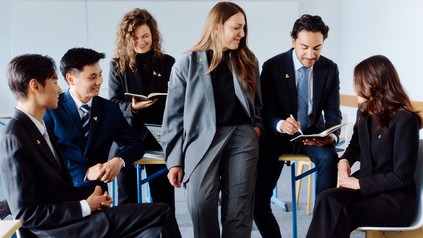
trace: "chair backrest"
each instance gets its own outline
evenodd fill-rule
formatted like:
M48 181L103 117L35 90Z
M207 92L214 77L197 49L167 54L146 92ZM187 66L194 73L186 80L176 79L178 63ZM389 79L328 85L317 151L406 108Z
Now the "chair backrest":
M415 218L410 226L411 227L416 227L416 229L423 226L423 140L419 140L419 146L418 157L416 165L415 175L414 175L417 191L417 201L418 201L416 217Z

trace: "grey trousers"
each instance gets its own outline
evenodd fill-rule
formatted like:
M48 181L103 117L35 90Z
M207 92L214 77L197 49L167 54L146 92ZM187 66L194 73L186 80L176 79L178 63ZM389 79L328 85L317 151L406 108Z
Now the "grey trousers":
M199 238L211 237L212 238L221 237L219 228L218 207L219 192L221 192L221 215L222 237L226 238L241 237L246 238L251 237L252 224L253 218L254 190L256 175L256 169L258 157L258 136L250 125L239 125L234 127L222 127L218 128L210 148L201 161L194 170L189 179L184 185L186 198L188 206L193 223L194 233L194 237Z

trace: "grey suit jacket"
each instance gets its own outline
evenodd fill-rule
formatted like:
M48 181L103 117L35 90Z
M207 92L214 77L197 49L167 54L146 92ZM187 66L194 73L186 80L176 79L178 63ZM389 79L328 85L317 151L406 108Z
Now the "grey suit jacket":
M213 88L210 74L205 73L209 67L206 54L205 52L188 52L183 54L181 58L174 65L170 76L169 87L164 116L162 130L162 145L164 150L167 167L182 166L185 172L184 181L186 181L196 166L201 160L208 150L216 132L216 121L215 102L213 92ZM233 74L235 93L242 105L244 109L250 117L252 126L262 128L262 120L260 114L262 105L261 101L259 75L257 75L257 90L255 95L248 93L246 86Z

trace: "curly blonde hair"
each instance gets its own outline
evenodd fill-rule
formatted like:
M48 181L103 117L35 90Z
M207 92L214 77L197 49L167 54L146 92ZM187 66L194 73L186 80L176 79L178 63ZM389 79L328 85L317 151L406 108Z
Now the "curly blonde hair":
M121 74L128 69L133 72L136 71L136 53L133 47L134 43L133 37L136 29L140 26L146 24L150 29L152 36L152 44L151 49L154 53L153 52L153 57L161 59L163 58L163 53L161 47L161 37L156 20L154 18L147 10L143 9L136 8L131 11L126 13L123 17L118 25L117 30L115 46L115 50L114 54L113 59L116 63L117 70L117 74Z

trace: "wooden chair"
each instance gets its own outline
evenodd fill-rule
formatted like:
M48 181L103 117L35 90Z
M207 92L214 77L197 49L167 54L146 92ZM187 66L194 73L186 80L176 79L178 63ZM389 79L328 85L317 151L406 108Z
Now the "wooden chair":
M22 225L21 221L19 220L1 220L0 223L0 237L3 237L7 238L12 237L16 232L17 234L18 230Z
M139 160L134 162L134 166L136 167L137 173L137 189L138 203L142 203L142 185L150 181L167 172L169 170L166 168L164 168L147 177L143 179L141 174L143 165L164 164L165 164L163 152L159 153L154 151L149 151L144 154L143 158Z
M310 158L309 157L305 155L295 154L284 154L279 157L279 161L284 162L290 164L291 170L291 188L292 216L292 230L293 238L297 238L297 221L296 198L296 181L300 180L305 177L317 171L318 170L314 167L310 167L310 169L300 174L296 175L295 164L297 162L311 162ZM311 205L311 200L310 203Z
M419 145L418 159L414 176L416 185L417 193L417 199L418 203L417 208L417 213L410 226L406 227L360 227L355 230L360 231L366 232L366 238L382 238L387 237L389 232L389 238L400 238L398 237L407 238L423 238L423 175L423 140L420 140Z

